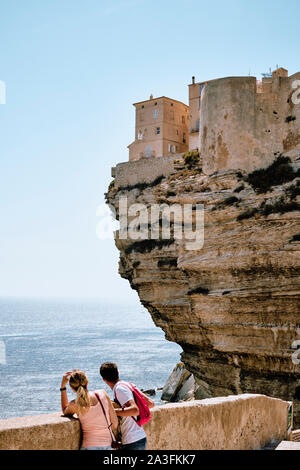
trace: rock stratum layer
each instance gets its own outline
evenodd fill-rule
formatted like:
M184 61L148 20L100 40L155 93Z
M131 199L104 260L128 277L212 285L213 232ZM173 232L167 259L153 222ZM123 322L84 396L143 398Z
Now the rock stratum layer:
M148 206L155 203L205 204L205 239L203 249L196 251L186 251L184 240L157 241L115 240L120 253L119 273L122 277L128 279L133 289L137 290L141 302L149 311L155 324L163 329L168 340L178 343L183 349L182 360L189 371L194 374L201 391L197 398L212 397L245 393L260 393L294 402L294 424L300 426L300 367L292 357L295 352L291 344L300 338L299 308L300 304L300 244L299 177L280 185L272 187L268 193L258 193L245 180L246 175L236 171L226 171L208 176L202 173L201 168L183 168L155 183L119 189L111 188L107 194L107 202L115 207L118 216L119 196L127 196L129 203L142 203ZM293 163L297 167L300 162L296 157ZM264 210L266 202L270 210Z

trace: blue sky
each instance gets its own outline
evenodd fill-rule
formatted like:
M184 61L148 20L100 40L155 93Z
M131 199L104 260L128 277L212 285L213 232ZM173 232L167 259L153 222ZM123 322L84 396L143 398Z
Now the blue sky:
M136 303L137 295L118 274L118 252L111 240L99 240L96 235L96 209L104 200L103 194L111 180L110 167L128 158L127 146L134 138L134 110L132 103L147 99L152 92L154 96L165 95L188 103L188 86L194 74L197 81L227 76L252 74L260 77L260 73L278 65L288 68L291 74L299 71L299 26L300 4L298 0L265 0L248 2L244 0L213 1L191 0L119 0L115 1L89 0L82 2L75 0L0 0L0 80L5 81L7 89L6 105L0 105L0 296L39 296L96 297Z

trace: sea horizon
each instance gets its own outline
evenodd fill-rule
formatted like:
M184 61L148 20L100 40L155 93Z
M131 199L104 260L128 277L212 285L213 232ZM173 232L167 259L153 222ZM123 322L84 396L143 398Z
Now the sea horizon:
M109 361L118 363L121 378L135 383L139 388L148 389L162 388L180 358L181 347L166 340L161 329L155 326L148 311L141 306L130 302L109 301L97 298L42 297L22 296L0 296L0 342L2 346L2 360L0 359L0 419L56 412L60 411L60 395L59 390L62 373L79 367L88 374L90 390L104 388L111 396L111 392L101 379L99 373L99 367L102 362ZM160 392L154 396L156 403L160 403ZM70 400L75 396L68 390Z

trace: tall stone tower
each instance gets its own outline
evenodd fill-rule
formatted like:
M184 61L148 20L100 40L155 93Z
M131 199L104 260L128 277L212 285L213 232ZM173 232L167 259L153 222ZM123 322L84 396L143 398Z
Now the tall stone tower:
M291 153L300 151L300 72L289 77L287 69L279 68L273 72L272 77L265 78L259 83L255 77L231 77L190 85L190 103L191 124L198 122L195 134L196 141L189 143L199 148L203 159L203 170L209 174L219 170L234 169L243 169L247 171L267 166L281 153Z

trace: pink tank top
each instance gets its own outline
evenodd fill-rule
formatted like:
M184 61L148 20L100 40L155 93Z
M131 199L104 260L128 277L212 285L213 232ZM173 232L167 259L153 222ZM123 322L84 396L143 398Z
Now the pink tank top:
M83 436L81 447L100 446L110 446L112 441L112 437L107 425L107 422L103 413L99 400L97 404L90 407L89 411L84 414L79 416L79 419L81 424ZM100 398L105 411L108 422L110 425L109 409L107 400L104 394L103 390L96 390Z

